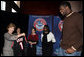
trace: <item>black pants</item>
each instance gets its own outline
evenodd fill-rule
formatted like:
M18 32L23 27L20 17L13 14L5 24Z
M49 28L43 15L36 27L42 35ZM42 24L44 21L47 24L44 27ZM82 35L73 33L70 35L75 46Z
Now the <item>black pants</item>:
M50 49L45 48L43 49L42 50L42 56L52 56L53 51L50 47Z
M53 45L50 41L49 43L42 43L42 56L52 56L53 50Z
M14 50L14 56L23 56L24 55L24 51L22 50Z
M24 47L24 56L28 56L28 47Z
M36 56L36 47L31 47L33 48L29 47L28 48L28 56Z

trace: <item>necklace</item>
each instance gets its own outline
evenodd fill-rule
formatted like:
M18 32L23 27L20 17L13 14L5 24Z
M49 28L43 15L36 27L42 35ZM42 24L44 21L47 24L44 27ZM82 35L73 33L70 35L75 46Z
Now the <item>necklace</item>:
M74 13L75 12L72 12L65 17L68 17Z

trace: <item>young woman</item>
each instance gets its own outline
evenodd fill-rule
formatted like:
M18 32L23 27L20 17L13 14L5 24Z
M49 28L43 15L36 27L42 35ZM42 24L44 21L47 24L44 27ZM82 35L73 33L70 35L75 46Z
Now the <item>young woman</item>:
M13 47L14 55L15 56L23 56L24 54L24 46L26 43L25 38L26 37L23 36L19 37L16 41L15 39ZM20 35L21 33L21 29L19 28L18 27L16 31L18 32L16 33L14 34L16 35Z
M53 52L53 43L57 42L56 41L54 36L52 32L51 33L48 25L45 25L43 29L43 33L41 35L42 47L42 55L45 56L51 56Z
M29 42L28 51L28 56L36 56L36 45L38 41L38 35L36 34L36 30L33 26L32 31L28 38L28 44Z
M12 44L15 39L16 41L19 37L24 36L25 36L25 33L20 34L18 35L14 35L13 33L15 29L16 26L14 25L16 24L10 23L7 28L8 31L4 34L4 43L3 52L3 56L13 56L13 54L14 56L12 47L13 45Z

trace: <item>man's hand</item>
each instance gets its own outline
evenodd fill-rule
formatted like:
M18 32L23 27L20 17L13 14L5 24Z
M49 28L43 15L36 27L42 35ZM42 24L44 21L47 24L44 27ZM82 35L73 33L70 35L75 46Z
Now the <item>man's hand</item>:
M73 48L68 48L65 52L69 54L73 53L77 50L71 49Z

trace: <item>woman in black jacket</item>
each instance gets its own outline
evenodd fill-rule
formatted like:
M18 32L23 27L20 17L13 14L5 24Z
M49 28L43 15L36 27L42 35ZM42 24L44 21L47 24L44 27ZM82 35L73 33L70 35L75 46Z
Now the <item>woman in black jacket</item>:
M56 41L54 36L52 32L50 32L50 30L48 26L49 25L45 25L43 29L43 33L41 35L42 47L42 55L45 56L51 56L53 52L53 43L57 42Z
M14 55L15 56L21 56L25 55L24 52L24 47L26 43L25 38L25 36L21 36L23 37L19 37L16 41L15 39L13 47ZM21 33L21 29L19 28L17 28L17 32L16 35L22 34Z

